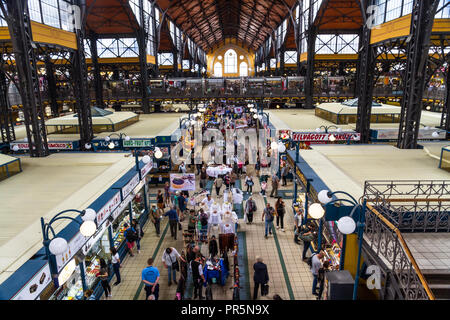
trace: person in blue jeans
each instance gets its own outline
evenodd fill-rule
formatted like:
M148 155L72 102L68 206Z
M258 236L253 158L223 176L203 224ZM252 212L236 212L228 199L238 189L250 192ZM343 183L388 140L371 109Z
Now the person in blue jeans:
M172 238L177 239L177 233L178 221L179 221L177 212L175 209L175 207L172 207L171 210L170 210L163 215L169 217L169 222L171 234Z
M114 284L115 286L121 283L121 279L120 270L121 264L120 257L118 253L118 250L114 247L112 247L111 250L111 261L115 275L116 275L116 281Z
M176 268L172 265L178 261L177 259L179 259L184 262L186 262L184 258L180 255L176 249L172 247L168 247L163 254L162 259L164 265L168 270L168 285L169 287L172 283L172 277L174 283L177 284L176 275Z
M312 293L314 295L319 296L319 292L318 294L317 289L318 277L319 269L322 268L322 262L321 262L324 256L324 252L320 251L318 254L314 254L312 257L311 268L311 272L313 276Z
M265 221L265 238L269 237L268 236L268 234L272 234L273 224L275 211L273 207L271 207L270 203L267 203L267 207L264 209L262 217L262 221Z
M160 275L159 270L155 267L153 267L154 258L149 258L147 262L148 266L142 270L142 280L145 285L146 299L147 301L152 294L154 296L154 300L158 300L159 296L159 283Z

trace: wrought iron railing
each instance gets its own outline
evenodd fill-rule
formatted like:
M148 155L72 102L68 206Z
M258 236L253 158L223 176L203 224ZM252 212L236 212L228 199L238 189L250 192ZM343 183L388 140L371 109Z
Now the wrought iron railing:
M450 221L449 217L450 211L450 203L449 199L426 199L404 202L406 203L398 203L387 201L380 198L373 202L373 206L402 232L450 232Z
M364 193L365 198L372 199L379 197L386 199L393 199L391 198L408 200L412 199L416 200L419 199L440 198L449 197L450 193L450 180L395 180L381 181L371 180L365 182Z
M367 204L365 220L364 240L376 254L392 271L400 285L400 289L405 300L435 300L434 296L427 282L409 249L398 228L395 226L371 205Z
M450 232L450 180L424 180L422 181L366 181L365 186L364 197L386 218L398 228L402 232Z

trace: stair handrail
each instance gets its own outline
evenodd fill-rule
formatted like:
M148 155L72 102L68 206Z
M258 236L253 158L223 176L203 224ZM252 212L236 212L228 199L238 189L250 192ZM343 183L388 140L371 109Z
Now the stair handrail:
M431 300L435 300L435 297L428 284L416 261L413 256L410 250L399 229L395 226L380 213L371 204L367 203L366 205L367 209L371 212L387 226L394 233L395 233L400 244L408 259L412 265L414 270L418 277L430 301Z

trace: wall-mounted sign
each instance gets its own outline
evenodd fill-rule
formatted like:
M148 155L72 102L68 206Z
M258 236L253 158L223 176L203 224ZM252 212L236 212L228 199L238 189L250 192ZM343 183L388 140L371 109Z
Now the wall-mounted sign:
M430 130L420 129L418 135L418 139L421 140L427 140L432 139L434 140L445 139L445 131L434 130L432 129ZM377 130L373 130L376 132L375 139L380 140L397 140L398 138L398 129L375 129ZM432 135L434 131L438 132L439 136L437 137L433 137Z
M34 300L38 298L41 293L48 285L51 281L51 274L49 265L47 263L34 275L32 279L25 284L18 293L16 293L10 300Z
M111 215L113 221L121 214L132 200L133 200L134 196L135 195L131 194L125 199L124 199L114 212Z
M139 173L135 173L137 174L122 188L122 197L125 198L129 195L130 192L134 190L134 188L138 185L140 180L139 175Z
M294 141L309 142L330 142L330 137L332 134L335 138L335 141L346 141L350 139L350 141L360 141L360 133L335 133L337 132L329 133L315 133L297 132L292 133L292 138Z
M143 179L151 170L153 166L153 161L151 160L150 162L146 164L142 169L141 167L141 179Z
M108 222L101 225L100 225L94 235L83 245L82 250L83 254L86 255L88 255L87 254L95 243L103 236L104 232L106 229L110 224Z
M84 236L79 232L69 241L68 242L68 249L63 254L57 255L56 256L55 255L58 272L62 271L61 270L83 246L86 242L88 238Z
M74 150L74 146L72 142L49 142L48 145L49 149L52 150ZM19 150L28 150L29 148L29 144L27 143L11 143L10 146L11 150L15 147L13 146L18 146Z
M114 197L110 200L108 202L104 207L97 212L97 225L101 225L106 218L118 207L121 202L121 199L120 192L117 192Z
M132 140L126 141L127 140L123 141L123 145L125 148L129 147L136 148L140 148L151 147L152 145L152 141L150 140Z
M104 140L93 140L92 142L94 147L98 149L106 149L110 150L110 148L108 147L111 142L115 143L114 144L114 149L120 148L119 140L111 140L108 142Z

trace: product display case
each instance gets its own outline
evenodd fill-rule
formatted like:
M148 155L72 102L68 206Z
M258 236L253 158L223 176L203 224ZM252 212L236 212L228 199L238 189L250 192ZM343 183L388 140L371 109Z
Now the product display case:
M80 267L77 265L73 273L66 282L66 283L56 290L49 300L83 300L83 291Z
M133 217L135 219L139 220L140 216L145 212L145 207L144 200L145 198L144 193L145 191L143 187L136 195L132 201Z
M115 248L118 249L125 242L124 231L127 229L123 226L126 224L130 225L129 210L127 207L118 217L113 224L112 227L113 240Z
M336 222L332 221L323 221L322 242L322 248L325 253L325 259L329 261L331 269L339 269L341 250L343 236L338 230Z
M86 284L88 288L93 289L96 285L98 283L98 279L96 275L100 272L100 259L103 258L107 263L110 258L110 247L107 230L103 235L100 240L95 243L92 248L88 253L85 258L86 272Z

